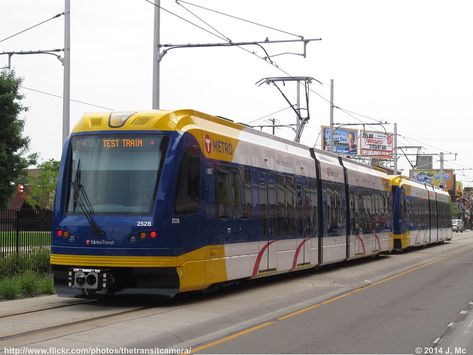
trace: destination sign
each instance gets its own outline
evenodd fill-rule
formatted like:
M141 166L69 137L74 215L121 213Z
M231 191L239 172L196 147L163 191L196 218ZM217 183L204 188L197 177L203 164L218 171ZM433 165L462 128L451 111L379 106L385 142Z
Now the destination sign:
M144 146L144 143L142 138L119 138L121 139L113 138L105 138L103 139L102 140L102 144L103 148L113 149L116 148L140 148Z

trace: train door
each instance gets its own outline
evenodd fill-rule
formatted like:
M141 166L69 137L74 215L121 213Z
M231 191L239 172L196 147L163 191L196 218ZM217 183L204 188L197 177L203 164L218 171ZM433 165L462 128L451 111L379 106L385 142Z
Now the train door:
M301 230L302 248L301 252L302 256L301 264L306 265L317 262L316 254L312 255L312 242L317 240L315 238L314 224L316 219L315 211L316 213L316 204L317 200L316 191L315 180L311 183L310 179L302 179L301 200L301 217L302 223Z
M201 180L201 163L200 147L196 146L190 146L184 153L179 166L179 173L177 179L175 200L174 203L174 211L171 221L173 228L173 233L179 241L181 247L187 250L199 247L206 242L205 238L207 225L206 221L202 218L203 212L199 213L201 210L201 203L204 190ZM201 226L200 233L193 233L196 225Z
M429 222L430 228L430 238L429 242L432 243L436 243L438 240L438 226L437 209L437 205L434 191L432 189L428 188L429 202L429 213L430 219L429 217L430 223Z
M235 228L235 224L234 220L236 204L235 203L235 196L233 175L231 168L220 163L215 166L213 173L214 173L215 203L215 217L213 225L214 235L213 244L225 244L230 243L234 240Z
M275 184L274 177L270 178L266 173L260 173L258 180L259 234L259 238L257 243L256 254L252 276L256 276L260 273L273 269L276 265L275 261L276 249L272 237L274 232L275 212Z

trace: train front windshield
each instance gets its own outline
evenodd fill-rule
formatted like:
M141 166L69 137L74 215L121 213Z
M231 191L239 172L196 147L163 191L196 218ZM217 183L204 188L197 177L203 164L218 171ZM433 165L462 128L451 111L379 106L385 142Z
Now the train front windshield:
M72 154L68 210L68 214L83 213L81 205L86 199L94 213L143 214L151 213L154 201L161 163L164 153L164 137L156 135L135 135L118 135L112 136L108 135L78 136L72 137Z

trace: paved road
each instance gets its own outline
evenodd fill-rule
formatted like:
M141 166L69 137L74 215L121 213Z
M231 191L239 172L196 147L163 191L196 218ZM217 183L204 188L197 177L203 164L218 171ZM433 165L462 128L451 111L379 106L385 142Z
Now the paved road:
M78 349L88 346L103 348L125 347L129 349L170 348L189 348L202 353L351 353L361 352L392 353L414 353L417 346L432 346L433 341L440 338L439 346L458 344L470 349L469 341L465 340L473 324L470 320L460 321L469 315L459 312L468 308L473 296L473 232L455 235L454 241L442 245L420 249L407 253L357 261L326 267L321 270L301 272L290 275L258 280L225 290L199 295L181 297L167 304L145 303L141 298L135 299L133 305L147 306L146 310L111 319L89 322L76 327L57 327L52 332L36 334L10 341L9 346L27 346L33 348L65 347ZM131 306L125 297L109 304L84 305L72 310L66 307L40 317L37 313L14 319L4 319L0 326L17 333L25 333L40 327L53 326L63 319L71 321L93 317L100 312L119 311ZM14 301L0 303L0 315L40 308L40 299ZM54 305L65 300L51 296L43 299Z
M443 346L442 352L473 354L473 348L468 349L473 332L465 334L465 329L469 330L473 327L472 319L459 323L459 319L473 306L473 250L468 250L422 267L413 269L395 277L389 277L356 292L348 292L339 297L335 297L301 312L267 322L241 333L206 344L202 347L195 349L207 353L387 353L441 353L432 348L436 345ZM461 341L451 334L456 323L463 336ZM439 341L446 334L445 341ZM470 342L464 339L469 336Z

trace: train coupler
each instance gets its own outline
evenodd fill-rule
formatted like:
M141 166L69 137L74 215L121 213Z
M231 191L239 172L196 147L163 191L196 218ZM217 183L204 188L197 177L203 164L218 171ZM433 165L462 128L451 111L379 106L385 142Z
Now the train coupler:
M73 288L77 288L85 290L92 290L97 291L105 289L109 289L113 286L114 282L114 278L110 271L111 270L89 269L85 269L76 268L68 270L68 286Z

